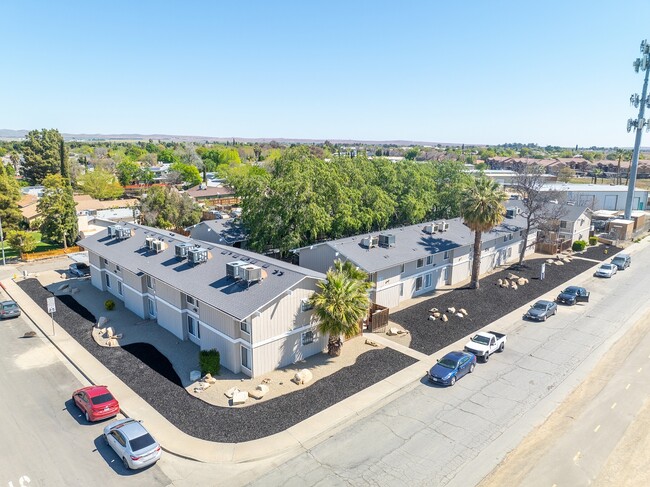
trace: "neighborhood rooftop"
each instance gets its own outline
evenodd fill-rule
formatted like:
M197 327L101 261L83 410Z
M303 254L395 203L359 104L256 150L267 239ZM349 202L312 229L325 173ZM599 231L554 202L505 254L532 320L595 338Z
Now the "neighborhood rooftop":
M134 234L127 238L112 238L105 230L80 241L79 245L125 268L141 275L146 274L204 302L239 320L246 318L281 294L287 291L307 277L322 279L326 277L321 273L248 251L188 238L172 232L135 224L121 223L122 228L134 230ZM262 277L261 281L249 283L233 280L227 276L226 264L240 261L260 267ZM180 260L176 257L175 248L177 243L208 250L210 256L206 262L192 265L187 259ZM146 247L146 237L152 237L164 243L166 248L157 252Z

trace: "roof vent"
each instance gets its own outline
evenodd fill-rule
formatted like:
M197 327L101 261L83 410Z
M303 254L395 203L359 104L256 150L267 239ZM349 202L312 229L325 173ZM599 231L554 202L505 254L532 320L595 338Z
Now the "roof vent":
M196 265L205 262L207 262L208 258L208 253L207 249L193 247L195 248L189 248L187 256L189 263Z
M368 236L363 238L361 242L362 246L363 246L369 249L375 247L377 247L379 243L379 237L375 236Z
M380 234L378 238L378 244L380 247L387 248L395 247L395 235L393 234Z
M234 279L241 279L240 271L242 266L246 265L246 262L240 261L235 261L226 264L226 271L227 277L230 277Z

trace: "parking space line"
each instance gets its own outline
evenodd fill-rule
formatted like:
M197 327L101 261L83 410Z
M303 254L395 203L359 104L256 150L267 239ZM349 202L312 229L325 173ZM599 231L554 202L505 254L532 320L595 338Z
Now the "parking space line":
M599 430L601 425L597 425L597 426L594 430L595 433L599 431L597 430Z
M625 390L628 390L630 387L632 385L628 383L625 388Z
M614 402L611 407L611 409L614 409L616 406L617 404L618 403Z

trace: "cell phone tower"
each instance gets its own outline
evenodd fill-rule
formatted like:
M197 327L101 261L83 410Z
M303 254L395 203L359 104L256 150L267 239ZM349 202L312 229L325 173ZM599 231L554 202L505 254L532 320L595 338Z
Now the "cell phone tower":
M648 81L650 70L650 45L646 40L642 40L640 47L641 57L636 59L633 64L635 72L645 71L643 87L641 97L637 94L630 95L630 104L640 109L637 119L628 119L627 124L627 131L629 132L634 128L636 131L635 144L631 163L629 171L628 186L628 190L625 209L625 219L630 219L636 181L642 132L644 125L650 130L650 120L643 119L646 106L650 109L650 101L647 96Z

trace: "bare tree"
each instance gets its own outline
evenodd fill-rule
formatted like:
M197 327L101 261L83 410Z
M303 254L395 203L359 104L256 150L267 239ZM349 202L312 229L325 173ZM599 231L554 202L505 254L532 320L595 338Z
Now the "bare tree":
M543 168L536 166L528 166L518 173L515 178L513 190L521 197L523 208L522 215L526 220L526 226L523 231L518 265L522 265L527 247L527 242L531 229L537 228L541 222L548 220L552 213L560 207L561 197L559 193L554 191L544 191L542 188L545 183L544 172Z

